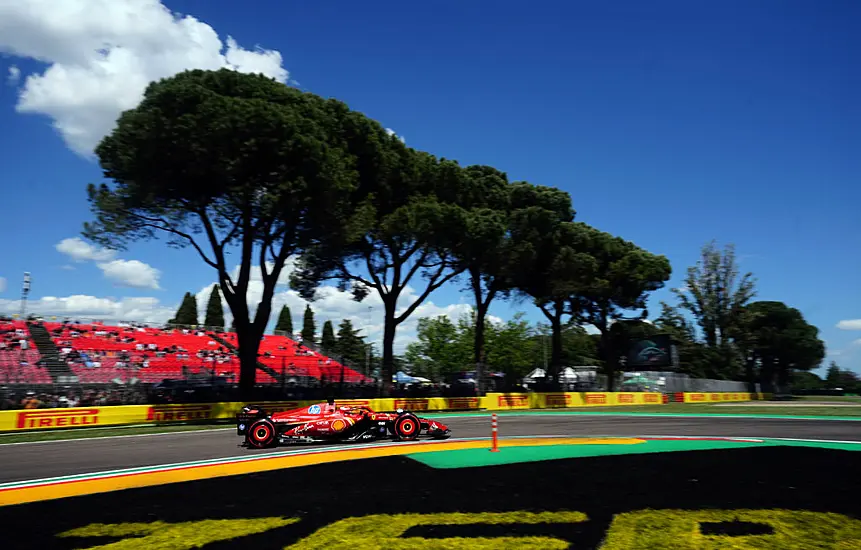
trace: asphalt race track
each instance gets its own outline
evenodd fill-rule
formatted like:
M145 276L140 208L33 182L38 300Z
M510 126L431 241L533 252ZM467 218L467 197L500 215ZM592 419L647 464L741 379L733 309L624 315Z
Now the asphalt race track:
M0 445L0 483L147 466L266 453L240 448L241 438L231 429L157 435ZM782 438L861 442L861 422L757 418L689 417L579 416L554 414L550 415L499 416L499 437L526 436L702 436ZM490 414L443 419L452 429L454 439L490 436Z

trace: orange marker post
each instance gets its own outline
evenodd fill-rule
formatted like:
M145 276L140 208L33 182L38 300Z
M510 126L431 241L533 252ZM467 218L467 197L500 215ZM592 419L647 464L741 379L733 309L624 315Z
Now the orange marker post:
M492 412L492 448L489 450L492 452L499 452L498 443L498 435L497 414Z

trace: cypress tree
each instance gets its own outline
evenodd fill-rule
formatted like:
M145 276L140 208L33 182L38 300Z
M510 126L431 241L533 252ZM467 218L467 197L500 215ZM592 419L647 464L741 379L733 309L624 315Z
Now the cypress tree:
M366 345L363 337L359 336L360 330L354 329L350 319L344 319L339 325L339 329L337 335L337 342L335 349L338 360L342 357L359 364L364 364L366 351Z
M174 324L179 325L198 325L198 318L197 303L195 297L190 292L186 292L173 320Z
M332 324L330 320L325 321L322 329L321 342L321 347L324 352L329 353L334 352L337 344Z
M217 284L212 287L212 289L207 306L204 324L207 327L220 332L224 330L225 321L224 318L224 313L219 288Z
M312 343L316 341L315 338L316 328L313 311L310 307L310 305L306 305L303 322L303 328L301 334L303 341Z
M275 331L281 331L285 332L289 335L293 334L292 314L289 308L285 304L281 310L275 327Z

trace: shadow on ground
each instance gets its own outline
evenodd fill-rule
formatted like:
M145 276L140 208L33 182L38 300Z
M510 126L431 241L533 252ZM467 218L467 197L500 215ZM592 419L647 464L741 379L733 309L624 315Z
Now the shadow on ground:
M95 523L186 522L219 519L248 519L280 516L301 518L297 523L236 539L208 544L207 549L237 548L280 549L306 537L322 527L347 517L377 514L458 512L577 511L587 514L588 522L552 526L496 525L476 529L463 526L413 526L407 536L439 537L460 536L523 536L554 535L579 548L598 548L615 514L646 509L782 509L841 513L861 520L861 476L857 476L858 453L814 448L771 447L586 458L474 468L435 470L405 457L370 459L154 487L0 508L0 524L5 525L2 548L91 548L118 538L57 538L58 533ZM739 533L753 534L761 527L739 524Z

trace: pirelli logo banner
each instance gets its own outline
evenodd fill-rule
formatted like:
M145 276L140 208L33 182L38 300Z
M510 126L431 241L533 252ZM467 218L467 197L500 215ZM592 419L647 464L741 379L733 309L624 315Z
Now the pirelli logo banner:
M243 405L230 403L136 406L113 406L0 411L0 431L34 430L80 428L139 424L195 422L232 418Z
M101 408L70 408L68 409L54 409L32 410L17 412L15 429L19 430L59 428L93 426L98 425Z
M170 405L152 406L148 408L146 421L151 422L187 422L197 420L209 420L216 417L212 414L216 405L210 404L195 404L193 405Z
M529 394L530 409L558 409L565 408L615 406L658 405L663 404L662 395L658 393L634 392L560 392L556 393L539 393Z
M698 392L685 392L683 395L683 402L688 403L709 403L733 401L734 402L760 400L770 398L770 394L758 394L742 392L712 392L708 393Z

